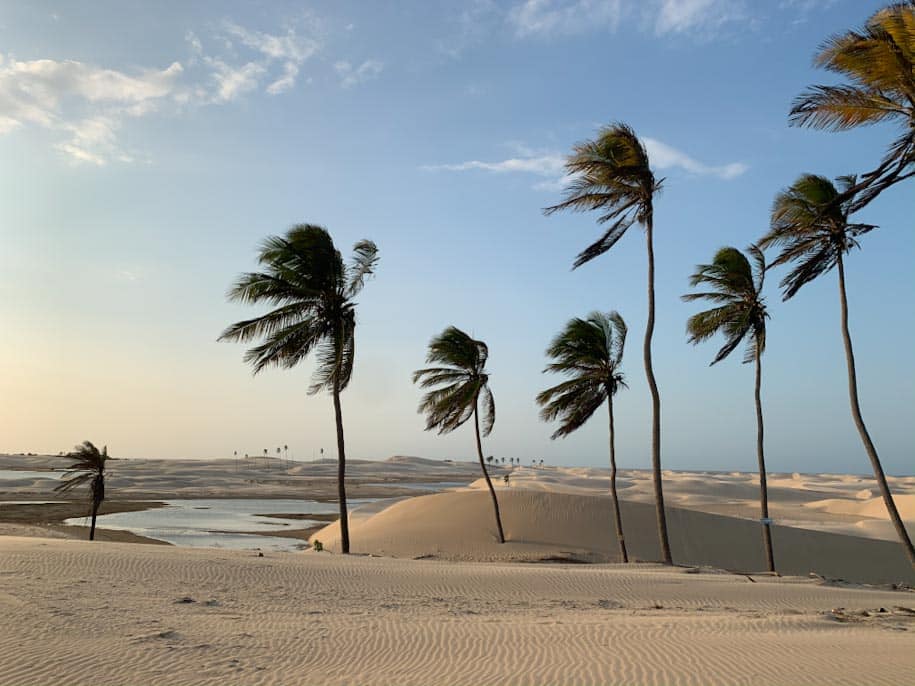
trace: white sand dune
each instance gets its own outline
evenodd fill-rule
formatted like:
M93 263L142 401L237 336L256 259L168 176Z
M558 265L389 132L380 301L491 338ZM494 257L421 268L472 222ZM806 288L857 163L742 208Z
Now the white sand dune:
M895 606L912 606L912 594L825 586L809 580L759 578L756 583L737 575L697 574L652 565L606 566L537 565L399 560L312 553L257 556L241 552L0 537L0 614L0 684L56 684L106 686L161 684L275 685L306 684L667 684L712 686L738 684L906 685L915 669L914 620Z
M489 494L482 490L464 490L406 499L379 511L377 503L367 514L357 511L350 527L353 552L408 558L431 557L453 560L517 561L564 557L593 562L618 561L618 550L612 526L610 497L523 490L512 487L498 490L507 543L498 543ZM829 577L869 583L903 583L915 585L915 574L897 543L823 532L775 526L773 536L777 568L784 574L806 575L812 572ZM713 566L726 569L757 572L765 568L759 523L680 508L668 508L668 523L674 558L680 564ZM659 559L654 506L643 503L622 501L622 513L629 555L637 560L655 561ZM339 524L333 523L312 536L333 551L339 549Z

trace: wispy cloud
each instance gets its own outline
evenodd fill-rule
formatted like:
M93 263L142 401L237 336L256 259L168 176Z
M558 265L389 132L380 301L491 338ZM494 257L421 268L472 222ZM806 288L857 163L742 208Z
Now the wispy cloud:
M508 16L510 23L514 26L516 34L521 37L535 36L568 35L603 29L615 29L619 23L623 12L623 0L525 0L511 8Z
M481 171L499 174L518 173L542 177L532 186L537 191L558 191L566 187L573 178L565 173L565 156L556 152L539 152L527 150L527 154L495 161L472 160L455 163L428 165L423 166L422 170L456 172ZM731 180L745 173L749 167L743 162L734 162L722 165L710 165L699 161L679 150L653 138L644 138L643 142L648 152L652 167L657 170L679 169L691 175L716 177L723 180Z
M340 83L343 88L349 88L375 78L382 72L384 66L382 62L373 59L369 59L354 67L349 61L339 61L334 64L335 70L340 78Z
M741 0L662 0L656 11L654 26L656 34L715 31L726 24L747 18L746 8Z
M747 164L740 162L734 162L722 165L710 165L700 162L683 152L658 140L651 138L642 138L653 167L660 170L676 168L695 175L714 176L724 180L731 180L745 173L749 168Z
M163 70L147 69L131 73L99 67L73 60L60 61L47 59L20 61L0 56L0 134L9 133L24 126L32 125L65 134L66 138L54 146L75 161L101 165L112 159L130 160L131 156L118 147L115 134L124 118L145 116L176 95L180 87L180 79L185 69L176 61Z
M278 33L249 29L227 19L202 36L191 30L184 35L189 50L182 61L175 60L164 69L114 69L74 60L37 59L23 62L0 54L0 136L28 126L43 128L57 134L51 144L72 162L101 166L115 161L130 162L139 157L119 144L119 133L128 122L158 112L178 114L186 108L227 104L258 91L274 96L293 90L305 64L323 49L324 35L320 21L311 15L304 15L298 21L286 24ZM382 62L369 59L356 67L340 61L335 70L345 88L375 77L382 70Z

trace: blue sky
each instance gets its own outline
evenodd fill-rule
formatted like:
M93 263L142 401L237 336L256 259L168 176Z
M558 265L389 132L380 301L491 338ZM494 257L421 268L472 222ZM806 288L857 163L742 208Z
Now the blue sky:
M833 80L810 66L815 47L831 33L857 26L883 2L788 0L768 3L712 0L530 0L479 2L237 2L0 3L0 450L60 451L84 439L107 443L115 456L218 457L286 444L301 458L321 447L334 454L331 399L306 396L311 366L250 376L240 346L215 342L224 325L254 312L225 302L225 290L237 273L251 268L262 237L303 221L326 225L344 251L364 236L377 241L382 261L359 300L357 369L343 402L349 456L381 459L393 454L469 458L473 447L470 427L445 438L425 433L409 374L423 363L426 342L447 325L454 324L489 342L498 422L485 452L565 464L606 464L606 426L601 416L571 438L550 442L551 428L539 422L532 397L545 386L543 349L567 319L597 309L618 309L631 326L625 369L631 387L617 401L618 457L627 468L648 465L649 398L639 355L646 307L644 236L636 227L603 258L572 272L573 257L598 234L589 215L543 216L540 209L560 198L562 156L606 122L625 120L643 137L665 190L656 203L658 318L654 354L663 403L663 461L668 468L755 469L752 368L734 359L708 369L716 346L688 347L683 325L696 306L679 302L694 266L728 243L742 248L766 230L771 198L803 171L834 175L870 170L896 131L887 126L838 134L788 128L789 102L808 84ZM763 383L771 470L868 472L868 464L850 420L834 273L782 304L774 273L767 284L771 315ZM848 282L864 415L889 472L912 473L915 463L915 361L907 354L915 328L912 270L915 242L911 184L886 192L859 217L880 226L849 259Z

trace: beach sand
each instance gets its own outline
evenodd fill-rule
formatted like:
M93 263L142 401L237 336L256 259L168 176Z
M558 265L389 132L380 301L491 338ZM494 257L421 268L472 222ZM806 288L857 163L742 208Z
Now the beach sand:
M0 613L0 684L157 684L697 684L907 684L915 668L915 618L905 610L915 599L911 593L830 586L811 580L700 573L651 565L566 565L419 561L312 553L257 555L247 552L8 537L0 538Z
M441 493L372 503L354 510L351 521L353 556L338 555L338 523L330 523L312 535L327 547L327 552L269 553L40 538L65 534L26 515L1 526L0 551L0 684L497 684L501 683L654 684L908 684L915 668L915 575L898 545L888 535L872 481L861 476L772 474L775 557L784 577L765 576L752 473L667 472L665 481L672 548L678 568L648 562L618 565L605 470L571 468L515 469L508 483L496 478L508 543L497 544L489 495L473 464L399 458L386 462L356 461L353 471L362 491L398 495L420 493L392 482L462 481L468 485ZM122 498L231 497L313 496L307 486L329 478L330 464L298 465L266 475L235 472L232 462L167 464L151 461L114 463L111 492ZM649 473L626 470L620 480L627 543L635 560L659 558ZM0 481L0 499L18 500L47 498L47 482ZM911 522L915 478L892 478L904 516ZM24 458L0 458L0 470Z

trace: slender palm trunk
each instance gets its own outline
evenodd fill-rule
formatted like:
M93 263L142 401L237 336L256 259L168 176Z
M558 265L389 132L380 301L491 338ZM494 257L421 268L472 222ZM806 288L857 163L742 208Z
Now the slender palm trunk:
M660 462L660 397L652 366L651 346L654 327L655 313L653 230L653 216L649 216L645 225L647 241L648 269L648 312L643 349L645 371L652 398L652 424L651 447L653 477L658 533L663 562L673 564L668 534L663 494L662 476Z
M769 572L775 572L775 566L769 518L767 484L767 477L764 454L764 428L761 398L761 351L757 340L755 359L755 402L757 425L757 450L760 485L760 498L761 520L763 527L763 538Z
M859 404L854 356L848 323L848 306L846 292L843 256L840 251L837 262L838 266L842 332L845 350L848 373L848 382L851 411L854 421L869 458L888 513L911 564L915 569L915 549L897 509L891 493L878 455L862 418Z
M625 541L616 483L617 469L615 455L615 441L614 418L612 394L608 394L609 432L610 468L610 483L614 512L615 525L618 542L620 550L621 560L624 564L629 562Z
M474 416L476 443L479 461L492 499L500 543L504 543L505 539L502 524L499 505L495 491L486 468L482 450L479 425L478 412L475 402Z
M93 500L91 515L91 522L89 536L89 540L93 542L95 535L97 515L100 506L100 502Z
M350 551L350 545L348 521L348 515L345 485L345 456L344 435L342 413L339 389L335 381L333 393L337 437L338 457L338 494L340 517L341 545L341 552L347 555Z

